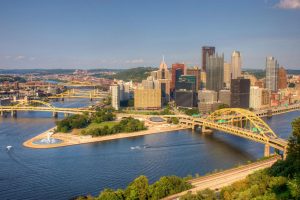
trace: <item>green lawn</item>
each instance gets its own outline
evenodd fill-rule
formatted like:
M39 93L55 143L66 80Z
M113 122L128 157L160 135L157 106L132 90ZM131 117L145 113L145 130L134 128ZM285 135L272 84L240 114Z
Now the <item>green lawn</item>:
M102 127L107 126L110 128L118 123L119 122L113 121L106 121L108 122L96 123L92 123L87 127L85 128L87 129L91 129L98 128Z

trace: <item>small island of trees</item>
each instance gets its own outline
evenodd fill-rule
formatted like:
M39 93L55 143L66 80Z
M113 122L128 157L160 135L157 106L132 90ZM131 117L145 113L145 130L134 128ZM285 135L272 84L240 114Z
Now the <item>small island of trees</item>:
M124 132L133 132L137 131L146 130L146 128L143 122L137 119L131 118L133 117L123 118L120 122L115 121L115 115L112 108L106 108L102 109L99 109L91 115L86 114L80 115L73 115L66 118L62 120L56 122L57 127L56 131L65 133L69 132L74 129L82 129L80 134L87 135L98 136L102 136L114 134Z

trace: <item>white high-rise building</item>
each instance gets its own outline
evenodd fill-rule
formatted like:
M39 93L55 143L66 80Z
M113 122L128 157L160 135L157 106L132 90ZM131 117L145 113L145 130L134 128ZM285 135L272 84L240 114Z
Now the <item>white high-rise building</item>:
M249 107L254 109L258 109L261 108L262 104L262 94L263 88L259 88L258 86L251 86L250 89L250 94Z
M241 77L241 67L242 63L241 59L241 55L239 51L233 51L231 58L231 79L238 79L236 78Z
M274 57L270 56L266 58L266 88L272 91L276 92L278 88L278 83L277 85L278 79L278 71L279 65L277 61Z
M120 86L117 84L111 86L112 100L111 99L112 106L115 110L119 110L120 106Z

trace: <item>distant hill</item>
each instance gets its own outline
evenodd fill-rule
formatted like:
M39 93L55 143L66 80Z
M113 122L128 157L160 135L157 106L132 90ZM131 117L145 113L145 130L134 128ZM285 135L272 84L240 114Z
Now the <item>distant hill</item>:
M48 74L69 74L74 72L76 70L72 69L0 69L0 74L33 74L47 75Z
M114 78L126 81L130 81L131 80L135 82L140 82L144 79L145 79L149 76L151 71L157 70L157 68L147 67L136 67L138 68L133 68L120 71L116 74L115 73Z
M5 81L11 82L13 82L17 81L23 83L27 81L25 79L21 77L17 77L6 75L0 75L0 83L7 82Z

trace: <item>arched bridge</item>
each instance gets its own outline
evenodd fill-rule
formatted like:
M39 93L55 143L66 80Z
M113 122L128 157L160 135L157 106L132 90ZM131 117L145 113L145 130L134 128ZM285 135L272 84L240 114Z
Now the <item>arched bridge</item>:
M88 91L81 90L77 90L73 88L74 89L70 89L62 93L58 94L57 94L53 96L47 97L50 99L60 99L64 100L64 98L87 98L91 100L96 99L101 99L108 96L109 94L109 92L99 91L101 90L96 89Z
M172 117L176 117L179 119L180 123L192 128L193 129L197 126L201 127L202 132L205 132L208 128L217 130L234 135L248 139L253 141L265 144L265 156L270 156L270 147L272 147L283 152L285 158L287 150L288 143L286 140L279 138L267 124L259 117L254 113L248 110L237 108L224 108L216 111L206 117L197 117L199 118L183 115L178 115L174 116L170 115L165 117L169 118Z
M51 112L53 113L53 117L57 117L58 112L59 113L70 114L82 114L86 112L91 113L96 111L85 108L62 108L56 107L49 103L43 101L35 100L18 100L16 105L8 106L0 106L0 112L2 117L6 112L10 112L12 116L16 116L17 112L20 111L28 111L47 112Z

